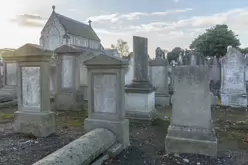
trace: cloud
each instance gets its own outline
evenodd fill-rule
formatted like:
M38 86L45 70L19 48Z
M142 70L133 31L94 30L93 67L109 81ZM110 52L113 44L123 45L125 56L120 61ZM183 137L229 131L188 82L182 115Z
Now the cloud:
M174 14L184 13L193 10L190 8L186 8L184 9L170 10L163 12L153 12L149 13L145 12L134 12L126 14L122 14L116 13L102 15L89 17L87 20L92 20L94 22L98 22L109 21L114 22L118 21L122 19L129 20L136 20L140 18L142 16L163 16L167 15Z
M173 2L177 3L181 0L173 0Z
M43 27L47 19L41 17L41 16L26 14L22 15L17 15L16 18L9 20L12 22L14 22L21 26L28 27Z

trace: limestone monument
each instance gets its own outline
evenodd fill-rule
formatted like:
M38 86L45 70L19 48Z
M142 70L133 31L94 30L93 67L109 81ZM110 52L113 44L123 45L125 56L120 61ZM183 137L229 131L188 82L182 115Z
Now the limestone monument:
M126 86L125 93L126 91L126 109L127 117L130 118L139 119L150 120L154 117L155 101L155 89L149 81L148 74L148 55L147 38L145 38L134 36L133 38L133 42L134 64L134 75L132 83Z
M168 128L167 134L165 142L165 148L167 153L190 153L201 154L211 156L217 156L217 139L213 128L211 116L211 101L209 89L208 78L208 70L207 66L201 65L182 65L175 68L174 94L172 100L173 104L172 109L172 117L170 126Z
M245 69L246 65L245 56L241 54L241 52L236 49L229 46L227 54L221 59L221 99L222 105L234 107L246 107L247 105L246 82L245 81Z
M125 83L125 69L129 63L127 61L117 57L105 55L102 54L94 57L84 62L88 70L88 118L84 122L84 127L87 132L92 130L96 128L106 128L114 132L117 137L118 141L122 144L123 149L129 145L129 120L125 118Z
M16 50L14 53L18 61L18 76L17 80L18 88L18 110L15 114L14 125L14 130L17 132L31 134L38 137L45 137L55 132L55 117L54 113L50 109L50 97L49 76L50 64L51 60L52 52L44 49L37 45L29 44L25 44L25 45Z
M168 59L162 59L162 56L159 56L153 60L150 61L150 65L152 73L152 83L155 88L156 88L155 95L155 105L164 106L162 107L170 105L170 98L168 86L168 68L169 64L167 60Z
M214 95L219 96L219 93L221 85L221 66L218 58L216 57L212 57L214 58L210 59L209 71L210 77L210 90Z
M56 108L59 110L82 110L83 100L83 94L81 90L80 89L80 55L82 52L76 49L74 49L68 45L64 45L54 50L57 55L58 61L59 61L57 67L57 92L55 98L56 104Z

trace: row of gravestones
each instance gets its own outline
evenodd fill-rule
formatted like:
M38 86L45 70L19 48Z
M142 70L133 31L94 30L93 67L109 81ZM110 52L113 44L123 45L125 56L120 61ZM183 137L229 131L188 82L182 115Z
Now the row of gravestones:
M124 77L125 73L124 69L127 65L127 61L118 58L105 55L96 56L84 62L87 68L89 78L88 85L88 95L89 99L88 106L88 117L85 121L85 130L89 131L96 128L106 128L112 131L117 137L118 141L122 144L124 148L129 145L129 122L126 118L126 113L131 117L134 115L144 116L148 117L152 108L154 108L154 89L148 80L148 73L147 42L147 38L134 37L135 78L132 84L126 87ZM217 140L211 122L210 96L208 78L208 68L203 65L190 65L186 65L175 67L174 78L174 83L175 91L172 99L173 103L172 119L166 136L165 147L167 152L173 152L194 153L215 156L217 155ZM35 45L30 44L26 44L15 51L15 61L17 62L18 78L17 84L18 98L18 110L16 113L14 121L14 128L16 132L31 133L36 136L45 137L55 132L55 114L50 110L49 69L52 52L43 49ZM126 102L132 108L141 109L145 111L134 114L130 111L126 111ZM157 67L157 62L153 66ZM146 101L143 105L141 101ZM192 58L192 55L187 56Z
M150 65L153 71L152 82L158 89L160 94L162 91L160 88L163 86L161 84L167 85L162 79L166 78L171 80L169 85L168 83L169 92L167 92L167 87L163 88L163 90L166 90L165 94L172 94L174 90L173 83L174 85L174 77L175 68L182 65L206 65L208 68L210 91L221 100L221 105L236 107L247 107L247 93L248 67L247 68L248 56L242 54L236 49L229 46L227 53L223 58L219 59L215 57L211 58L207 60L195 52L188 53L185 55L180 54L177 65L168 65L168 62L164 62L167 60L161 58L161 56L157 55L155 60L151 61ZM158 69L157 65L161 66L168 66L168 73L163 73ZM214 104L218 103L216 100Z

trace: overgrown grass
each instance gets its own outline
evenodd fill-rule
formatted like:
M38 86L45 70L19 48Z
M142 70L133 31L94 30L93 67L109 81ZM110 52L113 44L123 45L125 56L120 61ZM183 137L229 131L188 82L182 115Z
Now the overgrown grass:
M4 113L0 112L0 121L3 120L10 120L14 119L14 114Z

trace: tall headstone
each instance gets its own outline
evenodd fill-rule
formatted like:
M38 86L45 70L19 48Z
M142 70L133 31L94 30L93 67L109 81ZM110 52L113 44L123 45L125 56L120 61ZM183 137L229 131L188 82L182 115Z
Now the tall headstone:
M246 92L248 92L248 54L246 54L245 57L246 64L245 73L246 87Z
M129 145L129 120L125 118L125 69L128 64L128 62L117 57L105 55L98 55L84 62L88 70L88 107L88 118L84 122L84 128L87 132L92 130L96 128L106 128L114 132L117 137L118 141L122 144L123 149Z
M175 67L174 94L172 100L172 117L170 126L168 128L167 135L165 141L165 149L167 153L190 153L206 155L213 156L217 156L217 139L215 135L213 128L211 116L211 103L208 80L208 68L203 65L184 65Z
M71 48L69 45L63 45L55 50L58 59L57 72L57 92L55 97L56 107L59 110L82 110L83 100L83 93L80 89L80 55L82 52Z
M18 63L18 110L15 114L14 125L14 131L22 133L32 134L38 137L45 137L55 132L55 117L54 113L50 109L50 98L49 75L52 52L44 49L37 45L29 44L25 44L25 45L16 50L14 53L17 59Z
M199 53L192 51L188 53L184 56L182 61L183 65L206 65L206 61L204 57L204 56Z
M219 93L221 85L221 66L218 58L216 57L214 57L210 59L209 64L209 68L210 84L210 90L214 95L219 96Z
M162 55L160 58L160 56L150 61L150 65L152 73L152 83L155 88L156 88L155 95L155 105L164 106L162 107L170 105L170 98L168 86L168 68L169 64L167 60L166 59L162 59Z
M234 48L230 47L228 47L228 51L226 55L221 59L221 70L222 74L221 81L221 104L226 106L237 107L246 107L247 105L247 97L246 90L245 73L246 63L244 55L241 54L241 52Z
M127 117L137 119L141 119L150 120L154 117L155 101L155 89L149 81L148 74L148 55L147 38L145 38L134 36L133 38L133 42L134 64L134 75L132 83L127 86L125 90L126 92L126 109Z

